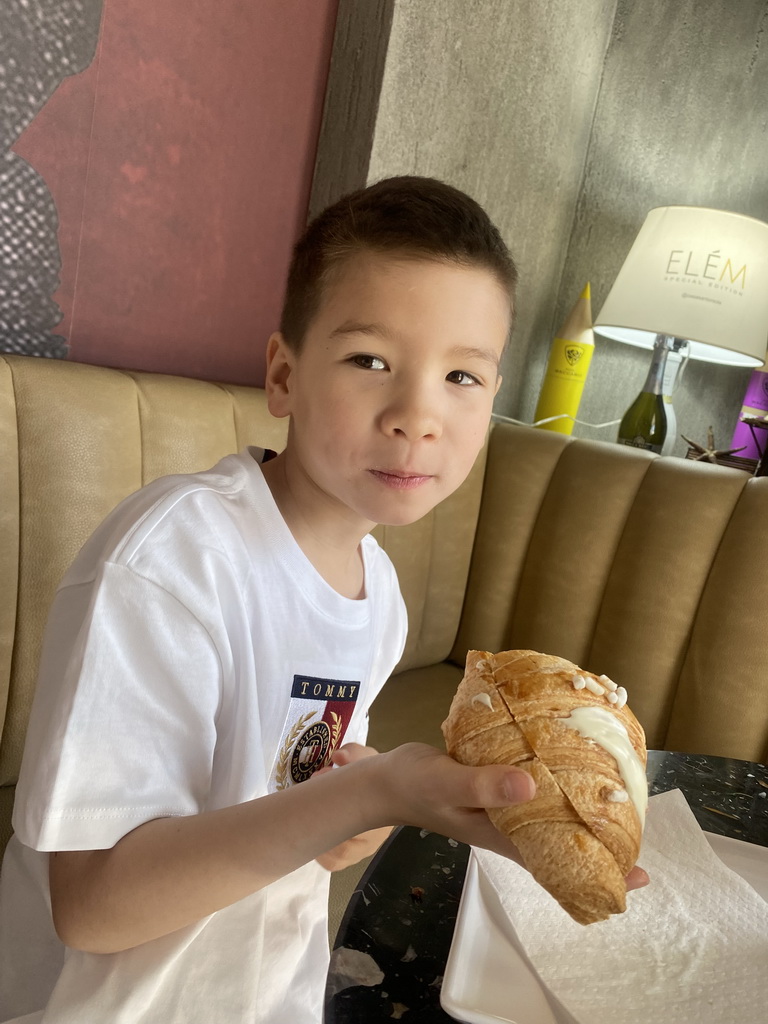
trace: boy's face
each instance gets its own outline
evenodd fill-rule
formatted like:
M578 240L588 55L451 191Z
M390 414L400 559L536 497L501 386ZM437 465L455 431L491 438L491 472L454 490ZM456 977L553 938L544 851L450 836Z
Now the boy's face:
M368 253L352 258L331 281L298 355L287 347L279 334L269 340L267 386L272 413L292 416L285 465L295 493L303 492L307 509L336 509L348 524L365 532L375 523L402 525L419 519L462 484L484 442L499 379L498 368L510 325L509 299L490 270Z

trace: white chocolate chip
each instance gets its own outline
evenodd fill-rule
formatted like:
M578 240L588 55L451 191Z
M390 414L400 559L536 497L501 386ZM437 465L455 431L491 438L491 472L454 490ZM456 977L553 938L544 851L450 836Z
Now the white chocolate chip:
M595 695L601 696L605 694L606 690L601 685L591 678L587 678L585 682L586 688Z
M587 681L581 675L577 675L572 678L572 684L574 689L578 690L582 689L587 685Z
M614 682L607 676L603 674L599 677L599 681L610 691L615 691L617 688L617 684Z
M490 695L485 692L480 692L473 695L470 702L471 704L480 703L486 706L491 710L493 710L493 706Z
M626 790L613 790L608 794L607 799L609 802L624 803L630 799Z
M607 692L607 698L608 702L612 704L616 704L619 698L615 692Z
M616 707L621 708L626 704L627 700L627 692L624 687L618 686L616 693L617 700Z
M489 662L485 659L479 659L477 662L475 667L478 672L484 672L489 670L490 668Z

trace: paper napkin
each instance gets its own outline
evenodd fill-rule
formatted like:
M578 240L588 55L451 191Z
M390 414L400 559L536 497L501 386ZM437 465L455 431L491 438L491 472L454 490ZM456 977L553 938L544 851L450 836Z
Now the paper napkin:
M486 851L475 850L480 866L493 885L538 976L580 1024L754 1024L768 1019L766 981L768 974L768 905L745 880L725 866L712 850L680 791L674 791L651 798L639 864L649 872L651 885L628 894L628 911L607 921L585 926L575 923L522 867Z

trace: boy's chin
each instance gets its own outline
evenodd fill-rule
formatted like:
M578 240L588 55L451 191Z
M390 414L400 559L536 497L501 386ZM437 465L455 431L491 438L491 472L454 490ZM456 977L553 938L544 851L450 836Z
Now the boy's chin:
M457 490L461 481L454 487L426 485L426 489L420 493L390 495L382 500L381 496L358 507L357 511L364 515L377 525L384 526L408 526L423 519Z
M387 514L380 515L376 520L376 525L399 527L411 525L426 517L439 503L425 505L419 509L402 509L391 511Z
M431 509L428 509L420 513L409 516L401 516L381 517L376 520L376 525L384 527L402 527L414 524L428 515Z

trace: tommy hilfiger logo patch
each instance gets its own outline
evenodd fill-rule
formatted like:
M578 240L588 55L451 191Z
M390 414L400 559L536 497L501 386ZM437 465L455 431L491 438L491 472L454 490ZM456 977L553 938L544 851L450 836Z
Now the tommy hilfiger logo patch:
M301 676L295 676L291 693L291 698L356 702L360 682L343 681Z
M270 783L270 790L281 790L304 781L321 768L330 764L332 753L341 743L354 710L360 687L359 681L338 680L296 675L293 680L290 703Z

